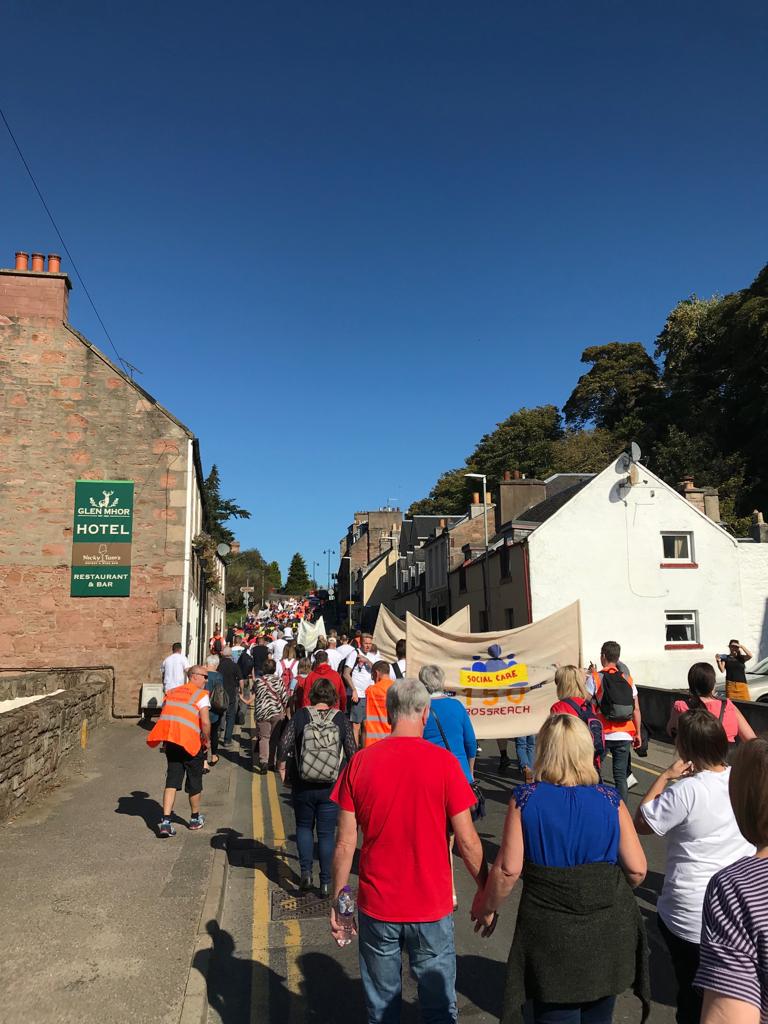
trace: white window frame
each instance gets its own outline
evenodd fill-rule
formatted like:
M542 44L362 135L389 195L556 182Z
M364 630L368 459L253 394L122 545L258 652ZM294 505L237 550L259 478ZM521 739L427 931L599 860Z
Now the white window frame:
M677 564L686 565L695 565L694 537L692 531L685 531L661 530L662 550L661 565L673 565ZM664 551L664 541L668 537L673 538L685 537L687 539L688 553L687 557L667 557Z
M697 610L687 609L667 609L665 613L665 626L664 641L666 649L672 649L676 647L689 648L693 645L697 647L701 645L700 637L699 614ZM683 639L668 639L668 628L672 626L677 627L683 626L689 629L691 635ZM684 616L688 618L678 618Z

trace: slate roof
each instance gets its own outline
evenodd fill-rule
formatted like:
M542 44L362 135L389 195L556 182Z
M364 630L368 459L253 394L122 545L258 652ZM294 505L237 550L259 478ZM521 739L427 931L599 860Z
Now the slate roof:
M534 523L543 523L548 519L589 483L592 476L554 494L538 504L520 513L517 522Z

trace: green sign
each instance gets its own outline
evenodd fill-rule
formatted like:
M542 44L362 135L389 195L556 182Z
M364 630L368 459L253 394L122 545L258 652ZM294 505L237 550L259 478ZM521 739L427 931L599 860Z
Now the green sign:
M134 483L130 481L104 481L78 480L75 484L71 578L71 597L126 597L130 595L131 556L133 522Z

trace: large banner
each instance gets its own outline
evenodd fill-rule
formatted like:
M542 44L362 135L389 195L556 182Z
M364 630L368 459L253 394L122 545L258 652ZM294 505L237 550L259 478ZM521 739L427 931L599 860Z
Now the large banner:
M303 619L299 621L297 637L297 643L303 644L307 653L311 653L315 650L319 636L325 636L325 627L322 615L316 622L310 623Z
M575 603L541 620L515 629L477 634L461 633L434 626L408 613L406 623L408 674L414 677L425 664L438 664L446 672L446 688L457 695L465 704L477 736L481 738L505 738L538 733L556 699L554 673L559 664L581 665L581 639L579 603Z
M373 637L374 643L383 660L394 662L396 658L395 645L399 639L406 639L406 625L404 621L396 616L383 605L379 609ZM470 628L470 610L468 605L457 611L439 627L450 632L468 633ZM408 667L410 675L410 661Z
M126 597L130 595L134 483L130 481L107 481L77 480L75 484L71 571L71 597Z

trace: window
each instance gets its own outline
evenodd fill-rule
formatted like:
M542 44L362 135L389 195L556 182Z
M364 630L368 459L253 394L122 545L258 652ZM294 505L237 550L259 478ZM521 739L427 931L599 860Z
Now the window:
M489 631L488 616L487 611L483 610L479 613L480 625L479 631L482 633Z
M506 628L514 628L514 608L505 608L505 624Z
M500 569L500 576L502 579L509 578L511 574L510 563L510 548L505 544L499 549Z
M702 646L699 641L698 612L692 611L665 611L665 649L678 648L687 649L698 648Z
M695 568L693 545L693 534L684 532L663 532L661 536L662 540L662 553L663 559L661 567L684 567Z
M459 569L459 592L466 592L467 588L467 579L466 566L462 565Z

